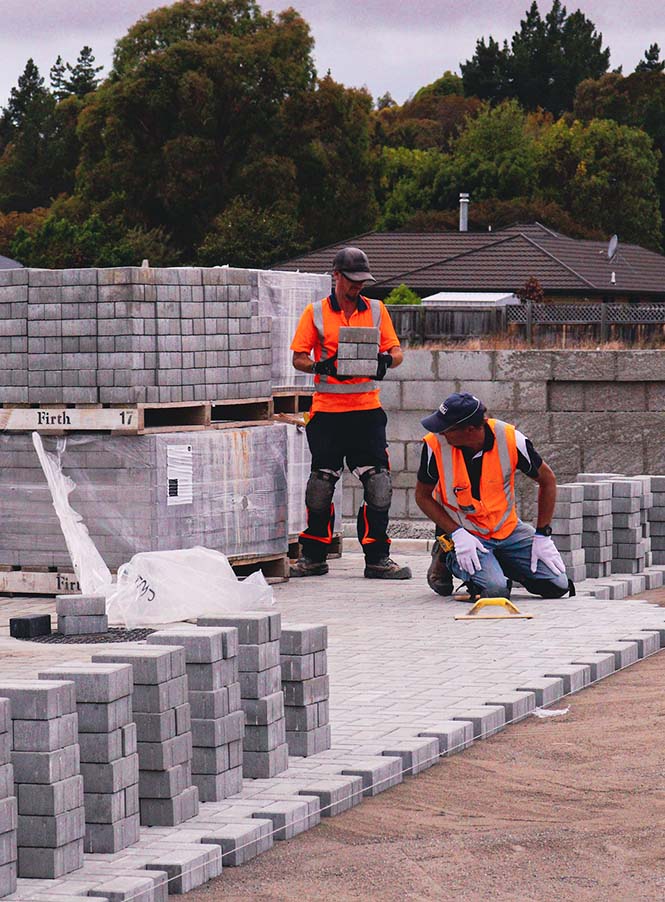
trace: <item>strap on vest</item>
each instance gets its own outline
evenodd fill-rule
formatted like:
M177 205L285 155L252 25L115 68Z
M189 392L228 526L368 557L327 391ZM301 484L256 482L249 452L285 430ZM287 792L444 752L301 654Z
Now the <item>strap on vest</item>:
M319 375L319 382L315 387L316 392L340 394L353 394L379 390L380 386L373 380L367 380L360 383L330 383L328 375ZM324 343L325 336L323 314L323 300L312 303L314 325L318 332L321 349L321 360L327 360L329 355ZM373 326L379 326L381 315L381 302L376 299L368 299L371 311Z

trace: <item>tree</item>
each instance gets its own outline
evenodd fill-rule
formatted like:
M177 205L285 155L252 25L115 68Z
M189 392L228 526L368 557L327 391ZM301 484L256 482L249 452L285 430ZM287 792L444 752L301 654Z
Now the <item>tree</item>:
M637 64L635 72L663 72L665 69L665 61L660 61L660 48L657 43L653 43L644 54L644 59Z
M487 45L483 38L477 42L474 58L461 65L466 95L474 94L495 104L508 97L517 98L529 111L541 107L558 116L572 107L576 86L586 78L597 78L607 71L609 63L609 48L602 48L602 35L597 32L594 25L578 10L569 16L559 0L553 0L551 9L543 19L535 0L511 40L510 48L506 43L502 49L490 35Z
M419 295L402 282L399 286L393 289L384 300L384 304L395 305L420 305L422 301Z
M434 188L436 179L445 158L439 151L433 149L424 151L404 148L384 148L379 161L378 168L379 175L377 193L381 213L378 223L379 229L392 229L399 228L418 211L431 209L434 204Z
M454 95L463 95L464 89L462 78L449 70L446 70L440 78L429 84L420 88L414 96L413 100L417 101L426 97L431 96L440 97Z
M276 208L261 209L254 206L244 198L238 197L231 202L226 210L215 219L211 229L207 234L197 252L197 260L201 265L210 266L226 264L243 267L264 268L279 260L288 258L303 251L307 246L297 219L291 214Z
M528 278L523 286L518 293L518 296L521 302L530 301L537 303L542 303L545 298L543 287L537 278L532 276Z
M100 81L97 77L97 73L103 70L103 66L94 66L95 58L90 47L86 45L81 50L74 66L69 63L66 64L66 69L69 74L68 78L63 81L62 88L66 93L82 98L96 89Z
M383 95L378 98L376 102L376 109L379 111L386 109L393 108L397 107L397 104L389 91Z
M69 92L66 87L66 65L59 54L56 60L50 71L50 78L51 92L57 101L61 100L69 94Z
M648 135L638 129L620 125L613 121L596 119L587 124L577 121L569 125L561 119L542 135L539 145L539 179L541 196L560 204L582 223L610 234L616 233L626 240L657 248L660 244L662 221L656 184L659 156Z

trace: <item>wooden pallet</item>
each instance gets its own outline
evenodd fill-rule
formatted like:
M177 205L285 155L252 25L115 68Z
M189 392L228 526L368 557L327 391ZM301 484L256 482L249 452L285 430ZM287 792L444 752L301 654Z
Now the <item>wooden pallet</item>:
M14 595L47 596L81 594L81 589L74 571L35 567L29 568L13 568L0 564L0 595ZM287 580L289 563L286 553L273 555L241 556L228 558L237 577L244 577L257 570L261 570L270 584Z
M343 536L341 533L333 534L332 544L330 546L330 550L327 555L327 559L334 559L341 558L343 549ZM300 545L298 535L289 536L288 556L290 560L297 560L300 554Z
M307 412L311 407L313 394L313 390L293 391L273 391L274 414L295 414Z
M273 407L271 398L224 401L199 401L152 403L138 403L134 405L84 405L0 406L0 432L38 432L44 434L65 434L72 431L99 431L113 434L136 435L169 432L198 431L212 428L227 428L260 424L265 425L272 421Z

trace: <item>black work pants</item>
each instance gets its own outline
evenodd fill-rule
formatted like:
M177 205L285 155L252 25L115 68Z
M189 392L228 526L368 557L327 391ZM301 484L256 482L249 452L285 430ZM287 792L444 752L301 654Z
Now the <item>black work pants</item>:
M345 463L352 472L369 468L389 469L386 434L387 417L382 408L368 410L333 413L317 412L307 425L306 432L312 459L312 471L323 470L341 474ZM367 489L364 481L365 491L364 501L359 510L357 521L358 537L367 561L372 563L387 555L390 543L387 533L389 511L378 510L367 503ZM321 513L307 509L307 527L299 536L304 556L314 560L324 560L332 540L335 518L335 505L331 503L329 512Z

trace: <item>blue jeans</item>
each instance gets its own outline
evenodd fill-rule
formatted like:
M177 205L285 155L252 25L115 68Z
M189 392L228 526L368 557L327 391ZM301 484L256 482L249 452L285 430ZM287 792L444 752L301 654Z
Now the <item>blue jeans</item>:
M454 575L465 582L472 581L479 594L484 597L506 597L508 590L508 580L519 582L532 594L553 598L562 597L568 589L568 578L566 574L557 575L539 561L535 573L531 571L531 559L532 541L536 530L531 525L518 520L517 526L509 536L503 539L487 539L479 537L488 552L478 554L482 569L472 574L458 566L455 551L448 552L447 565Z

